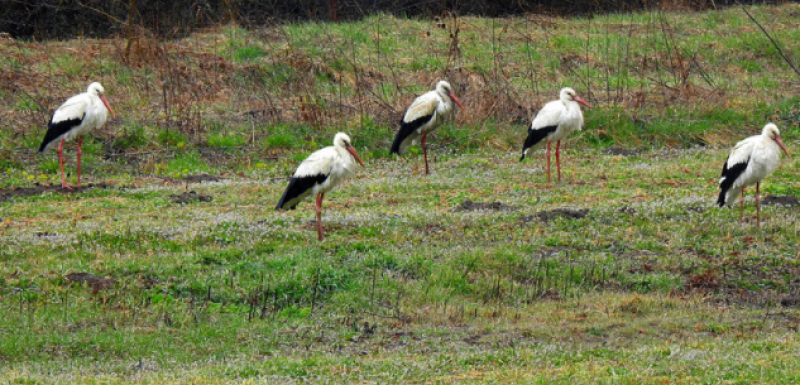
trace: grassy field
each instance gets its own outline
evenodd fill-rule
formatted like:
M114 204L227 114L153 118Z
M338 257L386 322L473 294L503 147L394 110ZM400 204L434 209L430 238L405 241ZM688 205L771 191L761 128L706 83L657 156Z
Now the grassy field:
M764 206L762 232L755 231L751 198L745 223L738 223L738 210L714 207L718 167L726 154L720 150L656 150L625 157L584 149L567 151L564 182L546 185L540 157L520 164L515 153L482 152L439 156L429 177L411 174L412 161L372 159L353 181L330 195L323 218L328 235L324 243L315 241L313 206L308 202L294 212L276 213L271 209L286 183L268 173L201 183L143 179L75 194L52 193L3 203L1 288L3 376L5 380L168 383L201 382L409 382L658 383L666 382L708 383L726 379L733 383L786 382L800 377L797 361L799 311L778 304L795 298L798 257L798 207ZM764 184L764 195L797 195L796 160L789 160ZM213 200L175 203L175 196L190 190ZM539 213L568 209L573 217ZM467 202L498 203L482 210Z
M574 19L543 18L408 20L379 16L355 23L286 25L253 31L230 27L168 42L153 41L142 32L128 50L124 39L47 42L4 41L0 46L0 126L0 383L524 383L541 384L788 383L800 380L798 286L800 206L763 205L761 231L756 231L752 192L748 192L744 223L737 208L716 208L717 180L728 148L772 119L779 125L790 153L798 154L799 81L763 35L739 9L693 14L655 13ZM102 81L119 116L84 143L84 182L94 185L73 194L60 191L57 155L33 155L50 113L66 97L85 88L89 79ZM315 149L328 144L339 129L349 133L366 164L352 180L326 196L323 218L327 240L317 243L312 202L304 202L293 212L272 210L297 163ZM567 142L562 182L546 184L541 151L518 163L525 126L540 105L570 84L597 108L586 111L587 127ZM423 176L420 150L402 158L388 157L388 147L403 109L415 95L445 76L451 79L468 109L432 136L432 175ZM788 53L800 50L799 4L750 9ZM797 159L786 159L762 187L763 196L800 197ZM67 170L74 170L74 144L69 145Z

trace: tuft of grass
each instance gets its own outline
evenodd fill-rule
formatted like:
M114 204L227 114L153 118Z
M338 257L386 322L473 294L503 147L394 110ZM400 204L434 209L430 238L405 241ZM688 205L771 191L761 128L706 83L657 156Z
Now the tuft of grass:
M293 148L300 147L302 144L296 137L290 134L273 134L262 140L262 145L265 147L284 147Z
M39 165L39 170L44 173L51 174L60 173L60 166L59 161L57 157L41 161Z
M165 173L174 177L182 177L202 173L208 173L210 169L209 166L194 152L189 151L176 154L175 158L167 162Z
M33 99L28 96L22 96L18 101L13 108L18 111L23 112L35 112L40 110L39 106Z
M225 133L213 133L208 135L207 142L209 146L216 147L234 147L243 145L248 142L249 138L247 136L232 132Z
M166 129L162 129L157 132L155 138L158 143L164 146L174 147L179 148L185 147L189 140L186 136L176 130Z
M144 125L134 123L130 123L119 136L115 138L112 144L112 147L122 150L133 150L145 148L148 144L148 128ZM159 140L166 140L168 134L159 134L163 137Z
M248 62L253 61L267 54L259 47L251 46L236 49L233 54L233 60L236 62Z

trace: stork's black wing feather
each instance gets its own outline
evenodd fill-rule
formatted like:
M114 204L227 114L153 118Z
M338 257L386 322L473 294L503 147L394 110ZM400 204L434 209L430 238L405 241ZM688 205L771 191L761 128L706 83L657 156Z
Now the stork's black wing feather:
M42 142L37 152L42 152L51 142L55 140L62 135L81 124L86 115L85 113L80 119L73 119L63 120L56 123L52 123L52 118L48 125L48 129Z
M301 198L316 185L324 183L329 175L319 174L314 175L308 175L300 177L292 177L285 191L277 205L275 210L288 209L295 209Z
M522 151L522 156L520 159L520 161L524 160L526 151L530 148L534 146L546 138L550 134L556 131L559 125L553 125L551 126L547 126L535 129L529 128L527 137L524 143Z
M720 183L720 194L717 202L720 207L725 206L725 198L728 191L736 180L747 168L750 158L749 158L744 162L738 163L729 168L728 163L729 156L724 163Z
M391 149L391 153L398 154L399 156L402 142L417 130L432 119L433 114L429 115L423 116L410 122L401 121L401 125L400 129L397 133L392 145Z

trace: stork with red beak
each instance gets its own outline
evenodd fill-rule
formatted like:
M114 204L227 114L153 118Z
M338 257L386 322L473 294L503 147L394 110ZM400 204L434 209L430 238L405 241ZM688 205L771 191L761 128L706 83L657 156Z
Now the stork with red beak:
M100 128L106 121L108 112L115 115L104 94L104 89L100 83L94 82L88 86L87 92L72 96L57 109L48 125L48 129L38 151L40 153L51 147L54 143L58 143L59 162L62 174L62 188L72 189L66 182L64 171L62 149L65 141L78 137L77 160L77 188L80 188L81 166L81 157L82 135L92 130Z
M428 134L439 126L452 112L455 102L461 109L465 109L453 92L449 82L442 80L437 83L436 89L428 92L416 98L406 112L402 120L400 129L397 133L391 148L391 153L402 155L410 145L418 142L420 138L425 160L425 173L429 175L429 169L427 157L426 138Z
M560 142L573 132L581 130L584 123L583 115L579 103L587 107L592 107L579 96L571 87L561 88L559 100L548 102L537 114L528 130L528 135L523 145L521 161L525 159L526 153L531 149L535 150L546 146L547 178L549 184L550 180L550 143L556 140L556 159L559 182L561 178L560 155Z
M759 197L760 183L763 179L774 171L778 164L781 150L788 158L790 156L781 138L778 127L774 123L769 123L763 127L761 135L751 136L737 143L730 153L724 164L719 183L720 191L717 203L720 207L732 204L741 193L740 221L743 216L744 196L744 187L756 184L756 196L757 226L760 230L760 212Z
M295 209L298 203L309 195L316 194L316 211L318 238L321 242L324 238L321 222L322 201L326 192L330 191L344 180L353 175L356 162L364 165L353 147L349 136L340 132L335 135L333 145L319 150L313 153L300 164L290 180L289 184L276 206L276 210Z

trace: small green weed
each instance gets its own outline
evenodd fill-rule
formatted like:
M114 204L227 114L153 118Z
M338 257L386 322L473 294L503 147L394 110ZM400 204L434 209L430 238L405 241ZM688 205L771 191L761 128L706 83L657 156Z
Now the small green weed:
M214 147L234 147L243 145L247 143L249 139L247 136L238 133L232 132L228 132L226 133L213 133L208 135L207 140L207 145Z
M233 60L236 62L246 62L253 61L265 55L264 50L259 47L253 46L249 46L236 49L233 54Z
M163 146L172 147L182 148L186 146L189 141L187 137L176 130L162 129L157 132L156 137L156 141Z

